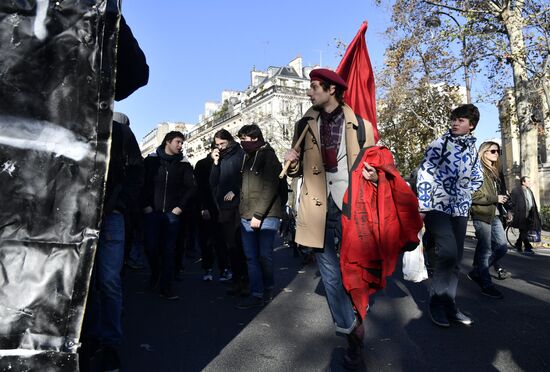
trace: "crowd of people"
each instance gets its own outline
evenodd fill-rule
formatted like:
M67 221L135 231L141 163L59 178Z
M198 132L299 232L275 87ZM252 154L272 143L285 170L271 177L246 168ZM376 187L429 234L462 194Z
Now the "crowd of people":
M428 263L433 271L430 287L429 312L433 323L444 328L455 322L470 326L474 321L457 307L456 301L459 267L463 254L468 217L472 218L477 240L474 261L467 277L479 285L483 295L498 299L503 297L493 284L489 271L492 266L499 280L511 276L499 262L508 250L503 225L510 222L521 231L515 249L532 255L529 231L540 230L540 220L528 177L522 177L521 184L508 194L500 166L500 145L493 141L484 142L477 151L473 132L479 121L479 110L472 104L461 105L450 113L450 130L430 144L418 169L415 192L401 178L387 149L376 145L372 124L355 114L342 98L348 85L339 75L329 69L314 69L310 75L311 81L308 95L313 105L296 125L291 148L279 160L257 124L245 124L235 136L223 128L213 135L209 153L193 167L182 153L185 136L177 131L168 132L155 152L142 159L127 117L118 113L114 115L111 153L100 236L92 277L83 333L82 361L89 362L100 350L105 371L119 366L118 351L122 338L122 304L121 273L125 259L131 267L140 267L144 256L150 271L150 288L169 302L179 299L172 284L181 270L183 246L194 246L193 226L200 248L204 282L216 280L231 283L227 295L242 296L236 307L242 309L262 307L271 302L276 281L273 262L274 241L288 210L286 206L288 183L279 177L282 170L291 178L298 179L296 218L292 238L297 246L314 252L336 331L346 337L348 344L343 363L347 369L358 369L363 363L364 318L368 309L368 296L385 285L385 278L393 272L398 255L418 245L417 233L425 225L424 243ZM395 222L383 227L388 218ZM390 235L394 230L400 238Z

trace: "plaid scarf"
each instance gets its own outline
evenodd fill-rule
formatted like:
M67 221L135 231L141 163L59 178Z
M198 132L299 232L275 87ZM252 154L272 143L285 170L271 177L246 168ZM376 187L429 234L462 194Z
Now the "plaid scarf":
M322 157L324 162L325 169L327 172L334 173L338 171L338 161L337 157L342 135L342 126L344 122L344 115L342 107L338 106L333 112L329 113L322 111L320 113L320 126L321 148Z

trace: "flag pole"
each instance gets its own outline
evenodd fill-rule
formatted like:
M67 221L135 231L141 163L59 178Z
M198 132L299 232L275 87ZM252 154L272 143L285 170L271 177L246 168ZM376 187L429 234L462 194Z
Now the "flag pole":
M300 150L301 144L303 141L308 130L308 125L305 125L304 129L300 135L293 148L297 153ZM279 178L283 178L286 174L291 163L292 162L288 159L285 163L283 168L279 175Z

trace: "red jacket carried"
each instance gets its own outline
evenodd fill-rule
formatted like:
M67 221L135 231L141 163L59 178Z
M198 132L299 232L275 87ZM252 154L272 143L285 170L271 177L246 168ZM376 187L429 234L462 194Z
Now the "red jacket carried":
M419 243L417 234L421 230L423 222L418 211L418 201L413 192L396 169L391 152L385 147L373 146L361 151L351 171L349 186L344 198L342 222L342 240L340 260L343 281L343 285L350 294L353 302L361 318L365 318L369 295L386 286L386 277L393 273L398 256L404 251L414 249ZM364 161L378 170L378 185L376 186L363 178L362 171Z

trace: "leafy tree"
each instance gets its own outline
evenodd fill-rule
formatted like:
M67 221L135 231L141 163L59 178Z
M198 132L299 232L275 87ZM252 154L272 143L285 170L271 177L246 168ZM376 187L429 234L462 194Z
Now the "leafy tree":
M458 72L463 69L468 77L472 76L482 94L477 98L497 100L503 95L505 88L512 86L516 109L514 113L518 124L520 139L522 173L530 175L534 181L538 181L537 144L537 122L534 110L536 91L544 91L539 107L544 108L542 117L546 121L549 116L548 109L550 101L550 18L549 14L550 4L543 0L395 0L392 2L392 24L387 32L392 44L387 54L389 62L398 70L414 65L416 69L410 75L418 77L420 73L430 81L444 81L453 85L462 78ZM428 29L427 25L440 26Z

